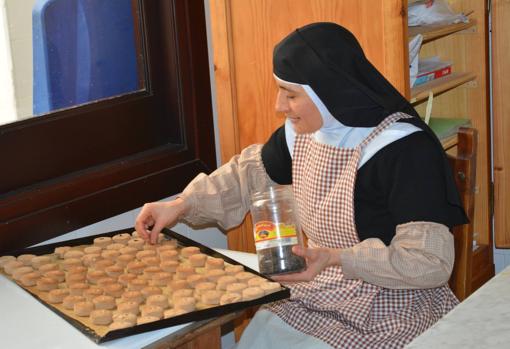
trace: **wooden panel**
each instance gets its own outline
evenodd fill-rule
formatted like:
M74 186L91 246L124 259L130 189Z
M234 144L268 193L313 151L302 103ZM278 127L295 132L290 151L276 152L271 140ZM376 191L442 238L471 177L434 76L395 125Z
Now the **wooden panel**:
M210 0L212 21L214 56L220 131L220 141L222 149L222 162L227 161L243 148L251 144L265 142L272 132L284 122L284 117L275 113L274 108L276 89L272 75L272 53L274 45L296 28L316 21L331 21L336 22L350 29L358 38L369 60L405 95L409 76L405 72L407 57L407 46L402 44L407 39L406 12L402 5L403 1L364 0L360 1L330 0L245 0L241 1L221 0ZM250 217L239 229L229 232L229 248L253 251Z
M510 42L509 38L510 28L510 24L508 20L510 17L510 2L501 0L493 0L492 29L493 88L494 141L494 185L495 243L496 247L501 248L510 248L510 173L505 166L509 166L510 162L509 140L510 130L510 104L508 96L508 91L510 91L510 68L508 63L510 54Z

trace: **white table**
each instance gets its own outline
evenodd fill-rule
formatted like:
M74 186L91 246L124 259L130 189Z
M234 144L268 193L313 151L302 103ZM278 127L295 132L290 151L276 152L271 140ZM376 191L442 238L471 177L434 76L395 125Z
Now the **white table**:
M507 267L465 300L443 318L408 345L406 349L428 349L457 348L468 349L510 348L510 267Z
M48 309L28 293L8 279L0 275L0 347L12 349L66 349L117 348L127 349L147 346L188 327L193 327L192 323L180 325L144 333L106 342L99 345L95 343L59 316ZM217 251L253 269L258 270L256 255L247 253L218 249Z

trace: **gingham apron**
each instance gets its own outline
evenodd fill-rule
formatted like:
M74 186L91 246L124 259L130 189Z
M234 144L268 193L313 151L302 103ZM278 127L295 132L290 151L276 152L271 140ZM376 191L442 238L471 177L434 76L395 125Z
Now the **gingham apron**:
M274 303L265 308L272 311L284 321L299 331L315 337L337 348L401 348L451 310L458 302L448 286L418 290L396 290L379 287L359 280L344 280L341 265L324 269L313 281L291 285L291 299ZM309 247L348 248L360 242L355 225L354 212L354 188L358 165L364 147L385 129L397 120L412 117L402 113L395 113L384 119L362 143L355 148L338 148L316 142L311 135L298 135L295 141L293 157L293 188L300 212L301 224L309 239Z

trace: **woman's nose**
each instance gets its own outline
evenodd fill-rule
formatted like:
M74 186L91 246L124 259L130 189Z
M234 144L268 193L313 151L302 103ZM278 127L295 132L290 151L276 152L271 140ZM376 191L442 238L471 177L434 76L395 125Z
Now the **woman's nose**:
M288 104L285 99L280 92L278 92L275 104L275 108L276 112L281 112L283 113L288 112L289 108Z

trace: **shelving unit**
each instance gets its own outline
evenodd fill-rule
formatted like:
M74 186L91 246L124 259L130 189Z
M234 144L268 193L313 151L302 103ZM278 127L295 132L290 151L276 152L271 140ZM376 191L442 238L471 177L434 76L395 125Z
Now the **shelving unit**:
M454 34L467 29L475 27L477 23L476 19L470 19L469 23L461 23L446 25L417 26L413 27L409 27L408 32L409 40L420 33L423 37L423 44L433 40L449 35Z
M431 116L451 118L469 119L472 127L478 130L478 148L476 158L476 170L474 231L476 235L477 248L472 253L469 293L473 292L494 274L494 268L492 252L490 185L490 149L488 99L488 85L487 36L486 3L482 0L472 0L454 1L448 1L454 12L470 13L470 23L435 26L409 27L407 32L409 40L418 34L424 35L419 56L424 58L435 56L452 62L452 74L429 82L408 90L408 98L420 115L424 115L429 92L433 92L434 98ZM457 137L453 135L441 139L444 149L451 153L456 153Z
M411 89L411 97L410 102L413 104L417 103L422 102L427 99L430 91L436 96L442 93L457 87L463 84L476 79L476 74L468 72L456 72L441 78L433 80L427 83L418 86Z

